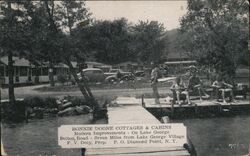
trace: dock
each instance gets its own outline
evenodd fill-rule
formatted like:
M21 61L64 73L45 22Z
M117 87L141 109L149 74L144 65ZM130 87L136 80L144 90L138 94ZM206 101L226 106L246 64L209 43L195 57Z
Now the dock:
M208 112L215 112L219 114L223 114L223 112L232 112L235 110L245 111L250 110L250 104L249 100L236 100L236 102L227 103L219 102L215 100L200 100L196 98L192 100L192 105L183 104L183 105L174 104L171 102L166 100L166 98L160 98L160 104L155 104L154 98L149 98L121 97L117 97L113 102L108 108L108 123L111 124L161 124L159 117L167 116L172 117L178 116L187 112L194 115L207 113ZM164 156L168 155L179 156L188 156L193 155L188 152L187 148L181 147L170 147L162 148L164 147L136 148L126 148L113 148L91 149L86 149L86 155L92 156L96 155L101 156L109 156L113 155L118 156ZM191 140L187 140L188 143ZM153 114L156 112L155 116ZM184 116L186 117L186 113Z
M239 99L234 102L222 103L224 102L219 102L215 100L202 100L201 102L199 98L195 98L191 100L192 104L191 105L183 104L182 105L174 104L171 102L166 100L166 98L159 98L160 104L155 104L155 99L153 98L148 98L122 97L118 97L116 100L117 103L120 103L125 105L138 105L142 106L152 114L153 114L159 118L163 116L168 116L172 118L184 117L193 116L191 117L198 116L204 116L214 114L218 115L222 115L226 114L229 115L230 113L235 115L243 113L247 113L250 112L250 101L246 99ZM126 103L126 101L130 101L127 104Z
M196 100L192 100L192 104L190 105L185 104L180 106L176 104L172 106L176 108L182 107L183 108L188 107L188 108L197 106L200 107L217 106L219 105L224 106L249 106L250 108L250 102L246 100L238 100L235 102L234 103L230 102L228 103L218 102L214 100L202 100L204 101ZM165 99L161 98L160 100L160 104L155 104L154 99L150 98L146 98L144 99L145 107L148 108L170 108L172 107L171 103L169 103L165 102ZM140 101L139 98L138 101Z
M113 105L108 107L108 123L111 124L161 124L161 122L144 108L141 104L140 100L132 97L120 97L115 100L115 104ZM135 147L133 148L121 148L91 149L87 149L85 154L88 156L92 156L96 155L101 156L113 156L111 155L118 156L165 156L169 155L176 156L190 156L190 153L183 147L168 147L164 148L160 147L142 148Z

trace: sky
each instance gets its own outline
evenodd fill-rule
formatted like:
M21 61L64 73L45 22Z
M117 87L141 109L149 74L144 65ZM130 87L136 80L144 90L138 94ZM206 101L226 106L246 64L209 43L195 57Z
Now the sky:
M163 23L166 30L170 30L180 27L179 20L184 14L185 16L187 5L187 1L183 0L183 1L178 0L180 1L175 0L177 1L86 1L86 6L92 14L92 18L99 20L111 20L118 19L122 17L128 18L128 22L132 22L134 24L138 23L139 20L145 21L147 20L152 21L150 20L155 20L161 23Z

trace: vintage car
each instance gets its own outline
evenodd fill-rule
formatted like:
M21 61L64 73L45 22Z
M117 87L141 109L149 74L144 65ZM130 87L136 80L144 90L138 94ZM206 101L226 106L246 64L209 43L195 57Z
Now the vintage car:
M122 81L127 81L134 80L135 78L135 76L130 72L125 72L120 69L111 69L110 72L106 73L103 73L106 75L105 82L112 83Z
M84 76L87 81L90 82L104 82L105 78L104 72L101 69L97 68L85 68L87 69L83 69L80 74L79 72L78 75L78 76L80 80L81 80L83 76Z
M118 70L121 74L121 75L125 76L123 75L128 75L132 72L126 72L120 69L110 69L110 71L109 72L105 72L104 74L106 77L111 76L117 74Z

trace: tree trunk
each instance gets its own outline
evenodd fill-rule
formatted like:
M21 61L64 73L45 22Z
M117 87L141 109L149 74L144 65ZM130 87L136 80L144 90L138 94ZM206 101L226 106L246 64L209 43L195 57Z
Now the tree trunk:
M70 61L67 61L67 65L69 66L70 72L73 76L80 90L87 101L92 104L92 105L94 112L94 113L99 111L100 109L100 108L90 89L86 81L86 79L82 78L82 82L80 82L80 80L78 78L77 74Z
M69 62L67 62L67 64L69 67L70 72L74 78L79 88L86 100L90 100L91 97L89 95L86 89L83 85L78 78L77 74L74 68L73 69L73 65Z
M8 53L8 76L9 82L8 89L9 97L10 107L11 109L15 109L15 102L14 87L14 70L12 57L12 53L10 50ZM13 113L16 111L14 110L13 110L14 112Z
M13 54L11 50L9 50L8 53L8 76L9 82L8 89L9 99L9 103L10 105L8 115L9 113L10 117L14 117L13 116L16 112L15 102L14 87L14 75L13 58L12 59L13 55ZM11 2L8 2L8 17L10 21L9 20L8 26L9 24L9 28L12 32L11 27L12 29L12 23L11 6Z
M54 77L54 66L52 62L50 60L49 62L49 78L50 86L53 86L51 87L55 86Z

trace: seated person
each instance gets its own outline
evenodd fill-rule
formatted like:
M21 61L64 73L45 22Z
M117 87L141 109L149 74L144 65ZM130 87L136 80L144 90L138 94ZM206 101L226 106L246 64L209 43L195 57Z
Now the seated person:
M197 70L196 67L192 67L195 69L190 70L191 77L189 78L188 85L188 90L190 94L195 95L199 95L200 99L201 100L202 100L202 96L205 96L205 98L209 98L209 96L205 91L203 87L203 85L200 79L196 74Z
M227 103L225 99L225 95L228 91L230 94L230 101L233 101L234 103L234 99L233 88L232 90L233 86L233 85L227 83L223 80L222 76L217 76L217 77L216 81L213 82L212 87L216 88L217 100L218 100L221 94L223 102L223 103Z
M180 100L183 99L183 100L187 99L188 104L191 105L190 99L189 98L189 94L184 83L182 82L181 77L177 77L174 84L172 85L170 89L173 91L173 100L174 104L177 99L178 104L181 105L181 104Z

